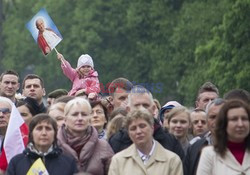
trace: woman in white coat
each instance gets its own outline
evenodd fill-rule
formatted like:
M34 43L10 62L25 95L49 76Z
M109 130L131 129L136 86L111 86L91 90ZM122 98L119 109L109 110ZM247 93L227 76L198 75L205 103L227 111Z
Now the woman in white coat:
M226 102L222 107L218 115L216 123L215 134L215 142L213 146L205 147L202 151L197 171L197 175L219 175L223 174L232 175L250 175L250 113L250 109L248 105L241 101L237 100L232 100Z

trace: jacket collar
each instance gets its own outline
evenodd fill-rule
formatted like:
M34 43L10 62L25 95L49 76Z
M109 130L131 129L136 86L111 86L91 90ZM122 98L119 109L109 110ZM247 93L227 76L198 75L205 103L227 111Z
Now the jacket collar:
M226 166L230 167L235 170L240 172L244 172L248 170L246 169L250 169L250 163L249 165L250 159L250 153L247 149L245 152L245 153L242 164L241 166L240 164L235 158L231 152L232 151L227 150L226 153L225 157L223 159L220 155L219 157L219 161L223 162Z
M34 157L32 158L36 159L40 157L44 158L45 157L58 157L58 154L59 156L62 152L62 150L56 146L54 146L52 145L46 153L38 152L40 151L36 150L32 143L29 143L26 148L26 149L22 152L26 155L30 157Z
M166 150L158 143L160 142L155 141L155 149L150 159L149 159L148 163L149 165L151 161L166 161L168 158L164 155L166 154L161 154L163 153L161 152ZM124 157L133 157L135 159L139 158L140 162L142 162L136 147L135 144L132 144L131 146L124 151Z

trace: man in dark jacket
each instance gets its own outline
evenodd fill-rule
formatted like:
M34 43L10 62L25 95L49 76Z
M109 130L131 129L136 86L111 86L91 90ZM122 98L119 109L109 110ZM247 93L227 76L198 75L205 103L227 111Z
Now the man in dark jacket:
M128 104L127 109L128 111L132 111L134 109L147 109L152 115L153 118L156 105L155 107L152 95L148 90L141 86L134 86L128 96ZM154 126L154 133L153 135L154 139L158 141L161 145L167 149L176 153L182 160L184 157L184 152L180 144L176 138L172 135L167 132L165 132L157 120L153 120L155 121ZM129 137L128 134L127 130L123 129L117 133L112 136L109 140L109 142L114 152L116 153L128 147L132 144L132 142Z
M218 113L224 103L224 100L219 98L218 98L208 103L208 104L206 108L207 122L209 132L204 135L204 137L197 141L188 148L187 151L183 164L184 168L184 175L195 175L199 160L202 149L204 147L208 145L212 145L213 143L213 139L215 124L215 120Z
M39 76L34 74L28 74L24 79L22 85L22 95L26 97L29 97L34 99L38 102L41 114L42 113L46 113L47 111L47 110L43 102L43 96L45 96L46 92L45 90L44 83L43 79Z

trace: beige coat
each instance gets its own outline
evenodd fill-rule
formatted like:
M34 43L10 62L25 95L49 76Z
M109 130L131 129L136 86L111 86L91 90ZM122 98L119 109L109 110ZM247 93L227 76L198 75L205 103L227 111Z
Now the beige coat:
M225 158L223 158L217 154L214 150L213 146L206 146L202 151L200 159L197 170L197 175L250 175L250 152L246 150L244 157L242 164L243 165L240 165L233 155L228 149L225 156Z
M151 158L148 161L146 165L144 165L135 146L135 144L133 144L129 147L113 156L110 167L108 175L183 175L182 163L181 162L180 158L174 153L165 149L156 141L156 146Z

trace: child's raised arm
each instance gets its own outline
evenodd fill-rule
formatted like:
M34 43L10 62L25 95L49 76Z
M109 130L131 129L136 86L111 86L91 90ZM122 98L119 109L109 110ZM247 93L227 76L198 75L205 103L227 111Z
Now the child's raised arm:
M75 78L77 75L77 71L73 68L72 68L70 64L67 60L66 61L64 57L61 53L57 53L57 57L59 61L60 59L61 63L61 67L63 71L64 74L73 82Z

